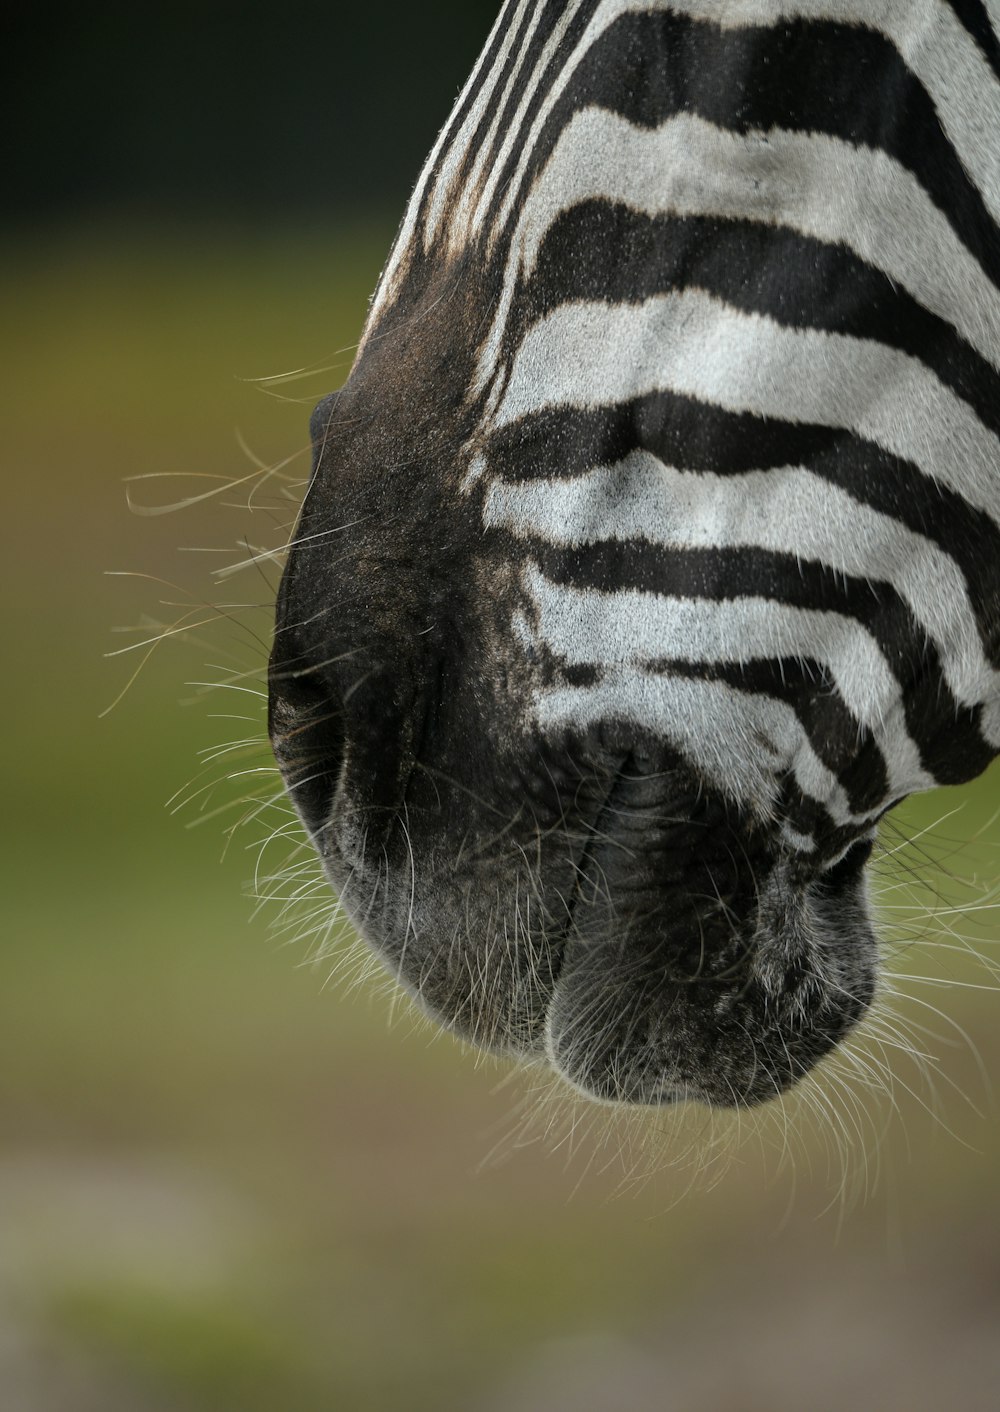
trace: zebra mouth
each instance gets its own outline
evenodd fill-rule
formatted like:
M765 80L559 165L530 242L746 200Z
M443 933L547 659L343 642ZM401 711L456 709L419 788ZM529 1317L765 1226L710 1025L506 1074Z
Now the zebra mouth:
M727 1107L752 1106L778 1096L805 1076L821 1059L843 1041L867 1009L874 987L870 982L845 992L815 976L812 997L804 1001L792 995L773 994L746 969L736 984L679 975L645 958L644 964L605 951L575 959L556 983L548 1016L545 1054L552 1068L575 1089L592 1099L617 1105L658 1106L683 1100Z
M572 856L575 885L559 924L519 936L517 946L493 945L463 958L462 981L456 986L451 945L400 959L397 973L434 1017L480 1047L545 1061L573 1088L599 1103L656 1106L687 1100L742 1107L771 1099L791 1086L846 1037L867 1009L875 990L877 949L866 902L863 868L870 845L859 844L822 877L806 877L760 839L754 853L746 832L726 823L723 809L672 791L672 776L631 755L617 767ZM545 869L532 883L540 894L546 891ZM448 911L436 897L437 920Z
M728 816L725 805L701 789L681 786L678 774L634 753L617 759L571 825L548 831L563 841L526 871L524 842L499 858L481 849L493 871L477 872L470 858L445 853L438 824L438 839L421 834L417 811L366 852L351 811L331 810L332 798L350 795L342 747L326 739L337 723L310 703L276 702L271 714L281 771L347 912L389 969L430 1016L480 1049L531 1059L543 1059L574 1089L602 1103L656 1106L687 1100L737 1107L762 1102L789 1088L850 1032L874 996L877 955L862 872L870 844L858 844L826 872L805 873L765 835ZM542 898L540 921L530 910Z
M618 916L617 923L578 907L564 944L546 1017L545 1052L550 1065L576 1090L604 1103L655 1106L691 1099L719 1106L747 1106L772 1099L796 1083L845 1038L868 1009L876 989L877 948L867 906L863 869L869 846L861 846L822 880L796 885L780 861L757 880L754 905L739 906L735 896L712 907L697 904L690 891L668 890L657 902Z

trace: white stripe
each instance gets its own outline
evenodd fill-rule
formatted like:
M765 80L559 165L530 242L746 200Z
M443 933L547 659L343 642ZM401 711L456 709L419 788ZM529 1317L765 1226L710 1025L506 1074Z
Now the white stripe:
M571 23L580 7L580 0L568 4L546 41L536 63L534 71L523 92L517 107L508 124L503 141L493 158L491 171L480 192L468 226L470 237L477 232L493 199L501 171L515 148L520 147L523 155L524 148L520 139L525 115L553 61Z
M669 8L724 27L773 26L798 18L809 21L826 20L861 26L883 33L931 97L944 130L995 219L1000 218L1000 86L983 52L944 0L671 0ZM991 23L998 25L995 11Z
M541 133L556 104L564 94L576 71L603 32L623 14L669 8L663 3L650 4L647 0L603 0L592 17L578 43L568 56L560 72L553 80L522 143L520 157L508 185L504 200L492 224L491 240L495 241L505 225L517 200ZM516 241L512 241L507 255L501 293L491 330L478 363L473 382L473 392L483 392L493 375L500 340L509 315L517 278L520 255ZM485 219L493 199L501 162L495 163L493 178L485 188L476 213L476 228Z
M672 8L668 3L651 3L647 0L602 0L577 44L569 54L559 73L553 79L522 143L518 162L493 225L494 236L502 229L519 194L539 137L556 104L565 92L574 74L600 36L621 16L627 13L654 11ZM478 215L484 217L492 200L494 187L490 185L484 195ZM498 162L494 177L495 181L502 162Z
M802 853L811 853L815 851L815 838L810 834L805 834L796 829L786 820L781 825L781 836L786 845L794 851Z
M501 230L518 198L540 132L579 66L603 32L623 14L673 9L726 28L777 24L795 17L816 20L829 19L880 30L894 46L933 99L945 132L995 217L1000 217L1000 86L978 47L943 0L718 0L604 0L549 88L529 132L521 136L521 118L547 72L554 48L551 44L532 76L468 227L468 200L480 178L481 161L477 159L463 203L463 234L471 239L491 208L500 167L517 139L522 154L493 227L493 237ZM361 345L397 287L402 267L411 256L418 211L435 162L448 141L452 144L437 182L426 238L430 238L438 227L448 191L467 154L469 138L495 94L500 68L512 45L517 15L506 21L507 32L489 73L479 80L486 53L506 13L502 10L486 45L426 163L408 207L402 227L377 288ZM499 331L505 324L517 271L515 242L505 276ZM481 86L460 131L452 132L458 108L478 82ZM488 358L478 369L477 387L484 386L491 373ZM560 21L560 35L576 8L570 5Z
M984 705L979 724L980 732L991 748L995 751L1000 751L1000 700L991 700Z
M540 727L547 733L569 726L584 730L609 719L623 719L666 739L727 796L765 819L773 816L781 774L791 771L801 792L825 807L838 827L869 817L854 815L842 786L816 755L794 711L784 703L765 696L739 692L724 683L650 674L634 668L610 669L596 686L558 688L539 694L535 705Z
M581 302L562 306L528 332L519 349L495 421L501 427L543 407L565 405L594 408L666 389L735 411L847 429L918 466L925 474L955 491L999 521L1000 440L917 360L873 341L814 331L783 328L763 316L743 314L698 290L655 297L636 306Z
M561 75L554 99L561 95L588 48L620 13L674 9L722 26L741 27L751 24L776 24L787 18L834 19L883 31L933 97L947 135L954 142L963 163L976 180L989 210L1000 214L1000 89L987 61L947 5L936 0L816 0L793 4L775 0L673 0L669 3L623 3L603 6ZM953 273L922 282L932 291L936 283L951 291L967 286L967 301L946 300L946 316L995 364L997 357L995 293L991 293L983 325L979 326L974 287L983 280L980 270L971 283L964 273L972 258L963 250ZM493 375L518 280L521 256L521 241L515 236L508 256L501 295L489 336L482 347L475 378L475 390L484 391ZM929 204L921 191L918 203L909 192L892 233L892 245L903 249L922 227L920 218L929 216ZM615 175L585 147L577 154L581 172L595 189L614 185ZM493 231L496 236L518 195L530 153L526 151ZM883 203L876 199L874 228L886 222ZM946 222L930 207L935 236ZM655 193L661 192L669 174L662 170L655 179ZM537 121L527 139L532 149L541 131L541 123ZM867 241L873 262L880 268L877 242ZM724 169L715 176L720 187L729 174ZM915 262L912 251L904 260L912 272ZM875 177L877 164L869 162L868 178ZM772 173L767 182L773 190L777 179ZM826 220L836 223L835 213L826 212ZM868 233L870 217L859 225ZM826 137L832 150L840 144ZM804 142L820 140L816 133ZM882 167L892 163L883 155ZM651 208L637 201L638 209Z
M689 599L629 590L606 592L561 586L549 581L533 563L524 570L525 585L534 602L538 637L566 664L655 669L657 662L745 663L755 659L797 658L815 660L826 667L846 707L871 734L885 760L892 796L930 787L936 782L922 768L916 746L908 734L899 685L874 639L855 619L833 612L801 609L767 599L747 597L722 601Z
M812 659L827 667L847 708L868 730L875 730L900 700L899 686L875 640L856 619L836 612L795 607L762 596L721 600L695 599L629 589L605 591L564 586L551 581L532 563L525 570L525 582L537 609L539 637L569 666L610 666L675 662L746 664L752 660L785 658Z
M543 5L536 4L534 12L526 27L516 62L512 65L502 92L491 94L489 104L494 110L490 125L480 141L460 197L455 203L447 232L450 246L458 244L471 235L474 206L483 177L483 169L493 152L499 125L513 90L522 79L524 64L543 12ZM440 212L432 205L424 242L427 246L437 224ZM536 70L524 86L529 95L539 80L540 72L536 65ZM508 122L508 130L519 122L520 107ZM439 182L439 191L435 191L435 203L443 186ZM519 20L519 16L511 23L511 32ZM495 157L492 165L495 170Z
M570 547L611 539L625 542L638 540L670 548L729 548L749 546L820 562L836 573L890 583L934 642L948 686L960 704L970 707L1000 697L1000 675L987 663L964 577L953 559L931 541L884 514L856 501L846 492L805 468L790 466L732 476L680 471L639 449L614 466L597 468L578 477L511 484L494 481L484 506L484 523Z
M560 213L591 197L620 202L642 213L717 216L785 226L828 243L842 244L908 291L920 304L947 321L987 359L1000 368L1000 294L913 175L886 154L819 134L772 129L766 136L736 134L685 113L652 130L636 127L616 114L591 107L576 114L561 134L550 159L526 201L517 237L522 249L522 278L532 273L544 235Z

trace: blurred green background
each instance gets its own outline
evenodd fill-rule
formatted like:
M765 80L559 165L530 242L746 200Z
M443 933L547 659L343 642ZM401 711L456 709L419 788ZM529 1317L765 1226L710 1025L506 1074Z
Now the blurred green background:
M540 1105L529 1076L503 1073L420 1026L376 984L327 983L340 955L310 966L310 945L273 930L278 904L253 919L254 846L273 813L226 837L243 795L272 791L258 694L276 571L266 559L230 579L211 570L281 541L297 492L255 468L281 462L293 481L304 473L308 409L346 374L369 296L418 166L488 27L491 4L437 4L344 13L336 6L264 10L100 6L39 14L15 7L6 48L18 58L10 130L18 135L2 252L6 633L2 948L0 952L0 1410L11 1412L309 1412L315 1409L575 1409L996 1408L1000 1371L1000 1130L987 1076L1000 1068L1000 998L995 991L998 776L910 803L890 820L875 875L900 1020L924 1058L869 1043L849 1090L835 1071L813 1098L743 1122L693 1114L615 1125L587 1110ZM226 605L214 622L163 641L110 714L142 651L103 658L180 619L197 625L208 602ZM251 476L236 489L162 516L129 512L124 480L136 507L149 510ZM860 1079L885 1055L893 1067L889 1096L866 1093ZM168 799L237 772L174 814ZM226 676L251 690L207 693L197 684Z

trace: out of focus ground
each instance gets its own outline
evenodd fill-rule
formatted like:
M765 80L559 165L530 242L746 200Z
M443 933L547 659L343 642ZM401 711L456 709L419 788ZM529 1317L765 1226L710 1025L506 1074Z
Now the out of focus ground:
M757 1123L715 1123L699 1113L608 1134L579 1109L524 1127L525 1079L487 1067L416 1025L369 988L347 993L252 915L242 887L253 871L252 830L237 834L221 862L227 814L187 827L241 791L207 794L174 817L163 804L200 769L198 751L261 734L261 700L192 686L262 661L267 608L276 572L269 563L211 587L212 549L272 545L294 504L269 480L246 511L248 484L186 511L151 517L128 513L123 477L180 472L181 479L134 482L132 498L146 508L198 494L304 449L311 402L343 379L390 231L359 226L267 241L122 230L6 248L1 282L8 334L2 345L5 627L4 874L0 984L0 1408L14 1412L308 1412L320 1409L517 1412L605 1409L995 1409L1000 1378L1000 1125L987 1078L1000 1072L1000 1002L988 963L1000 959L991 889L1000 874L999 777L911 804L892 820L877 878L904 1019L924 1061L884 1048L896 1074L889 1099L841 1090L834 1075L822 1097ZM209 590L228 607L223 621L162 644L110 716L98 717L126 683L139 655L101 656L191 612ZM267 768L254 743L231 757L235 769ZM302 367L326 370L304 380L253 382ZM139 570L147 579L104 578L105 570Z

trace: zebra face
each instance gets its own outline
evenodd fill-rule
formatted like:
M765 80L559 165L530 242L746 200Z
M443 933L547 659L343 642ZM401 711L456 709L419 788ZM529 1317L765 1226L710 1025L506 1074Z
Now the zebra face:
M271 674L271 734L284 778L346 909L389 968L432 1015L475 1044L545 1062L577 1088L608 1102L754 1104L784 1090L851 1031L876 990L876 951L863 874L877 820L908 793L974 779L1000 751L1000 58L995 22L962 7L669 3L652 0L509 0L420 177L377 290L349 383L315 415L315 470L281 587Z
M456 495L455 434L439 437L440 410L419 424L421 396L405 396L420 466L386 467L386 430L405 410L373 399L364 364L337 398L316 409L316 469L282 581L271 665L270 730L284 780L346 910L388 968L431 1016L480 1048L546 1062L574 1087L602 1101L649 1105L691 1099L726 1105L759 1103L783 1091L847 1034L873 998L876 955L863 874L871 829L833 828L806 848L785 819L735 800L719 782L747 774L740 738L712 780L680 748L690 723L654 731L618 715L548 728L538 708L553 686L555 667L529 628L534 609L532 576L501 534L483 532L486 491ZM780 771L762 768L760 787L771 799L781 793Z

